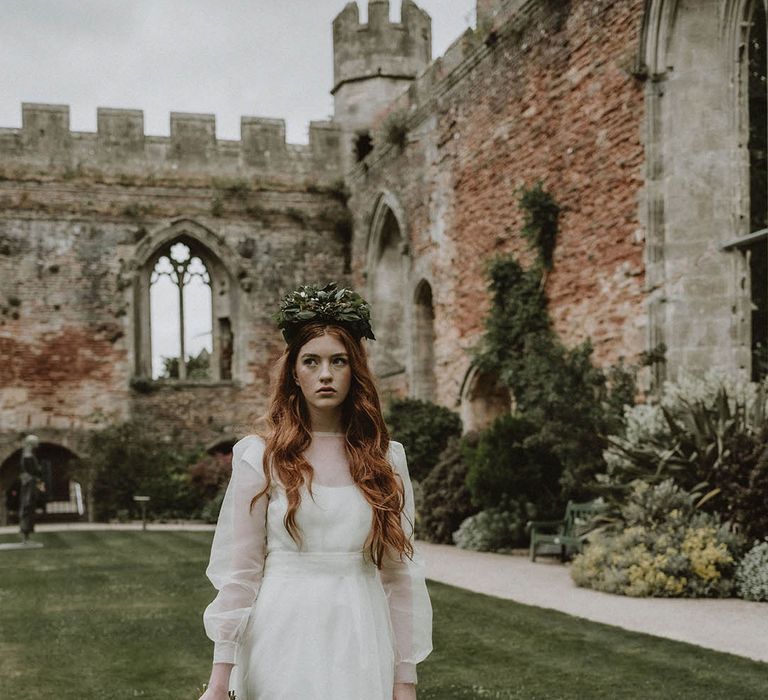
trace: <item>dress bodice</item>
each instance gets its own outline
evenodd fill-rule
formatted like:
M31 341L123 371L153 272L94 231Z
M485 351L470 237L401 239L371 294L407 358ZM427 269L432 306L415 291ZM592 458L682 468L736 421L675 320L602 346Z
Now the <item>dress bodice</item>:
M362 552L372 524L372 508L356 485L333 487L323 486L314 482L311 495L305 484L300 490L301 502L296 512L296 521L303 535L301 550L285 528L284 520L288 507L287 495L281 484L273 487L267 509L267 552L279 551L326 552Z
M283 522L288 509L288 501L285 489L278 479L273 479L267 511L267 538L266 551L337 552L362 552L372 524L373 510L351 477L344 445L344 436L339 433L315 432L310 446L304 454L314 471L310 494L309 485L305 483L300 489L301 501L296 512L296 522L302 533L301 549L290 535ZM260 445L252 444L254 450L260 449ZM253 435L252 440L257 441L261 439ZM248 449L243 457L248 457Z

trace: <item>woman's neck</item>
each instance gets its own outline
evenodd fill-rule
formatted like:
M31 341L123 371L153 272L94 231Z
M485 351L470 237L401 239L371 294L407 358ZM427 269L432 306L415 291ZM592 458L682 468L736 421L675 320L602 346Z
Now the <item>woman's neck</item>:
M341 410L325 413L317 413L310 411L311 432L319 432L340 433L344 432L341 417Z

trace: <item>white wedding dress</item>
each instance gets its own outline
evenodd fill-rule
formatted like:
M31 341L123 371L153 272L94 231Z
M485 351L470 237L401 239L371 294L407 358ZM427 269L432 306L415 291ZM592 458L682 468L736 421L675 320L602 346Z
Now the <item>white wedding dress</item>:
M305 456L313 468L312 498L306 484L301 489L301 503L295 515L304 539L301 551L282 524L288 502L283 487L274 477L268 500L262 497L249 515L249 501L266 483L262 466L264 443L260 436L247 436L234 445L232 477L225 494L213 541L207 575L219 593L203 614L206 633L214 643L214 661L234 663L230 685L239 700L391 700L394 682L416 682L416 665L432 651L432 609L425 582L423 561L417 551L412 561L404 555L403 562L388 557L380 571L364 556L363 547L371 526L373 510L350 477L342 434L315 432ZM413 544L414 501L403 445L391 441L388 458L405 485L404 531Z

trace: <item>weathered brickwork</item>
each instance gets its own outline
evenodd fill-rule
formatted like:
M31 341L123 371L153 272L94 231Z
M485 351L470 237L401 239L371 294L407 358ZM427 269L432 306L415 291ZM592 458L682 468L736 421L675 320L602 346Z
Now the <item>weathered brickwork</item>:
M563 209L553 270L545 285L556 329L569 346L589 336L595 347L595 361L605 365L622 357L634 359L644 349L643 268L642 230L638 222L639 198L643 182L643 84L631 74L642 21L643 3L638 0L616 2L530 3L511 19L497 14L490 46L466 37L451 49L463 58L454 73L471 66L453 85L451 73L420 79L432 82L430 93L417 84L396 108L416 114L408 145L401 153L395 147L372 157L370 166L352 178L356 219L355 269L363 269L371 213L381 192L387 191L401 204L412 263L411 285L427 278L434 292L437 399L455 408L469 363L468 349L477 341L488 302L484 264L496 252L514 252L526 263L532 259L520 232L519 188L541 181Z
M187 445L212 445L247 433L254 418L264 410L269 372L284 347L269 317L283 292L306 280L347 279L349 235L339 171L329 169L335 150L317 172L299 167L278 174L267 167L242 162L226 168L213 163L210 169L185 158L184 148L175 150L176 169L158 159L158 168L141 168L129 160L107 163L86 155L73 162L72 150L50 147L55 157L44 167L37 152L18 149L0 163L0 390L0 463L16 451L22 434L35 431L45 443L60 444L79 455L87 432L134 415L149 417L160 435ZM148 270L142 266L162 244L185 236L195 240L216 262L214 288L229 298L229 308L221 313L231 325L233 344L230 377L216 381L150 382L147 351L142 355L141 338L148 338L149 326L137 310L137 294L148 288ZM88 135L58 135L63 142L86 141ZM5 476L11 479L17 465L13 462Z
M569 347L591 338L596 363L606 366L667 344L666 357L641 375L641 389L656 388L665 376L715 367L749 373L753 301L744 238L749 232L750 161L744 73L750 2L719 0L477 0L477 28L465 31L443 55L431 61L431 19L410 0L404 1L400 23L390 23L387 0L370 0L368 25L360 24L357 6L349 3L334 21L334 120L311 123L308 146L286 145L282 121L243 117L240 141L217 140L211 115L172 114L170 138L145 136L141 111L99 109L97 134L70 133L68 109L54 105L23 105L23 128L0 131L0 489L16 474L8 460L25 432L35 431L48 443L79 455L84 435L107 422L140 414L149 416L166 439L211 446L241 436L265 405L269 371L283 346L270 317L282 292L302 282L352 282L371 302L378 341L369 345L384 401L401 394L430 399L461 412L466 427L480 427L511 405L508 391L472 367L470 350L478 342L489 303L485 263L497 253L513 253L526 265L534 259L521 234L520 190L540 181L562 209L554 265L545 282L554 328ZM209 382L149 382L149 271L158 250L178 239L197 249L211 272L214 301L213 377Z

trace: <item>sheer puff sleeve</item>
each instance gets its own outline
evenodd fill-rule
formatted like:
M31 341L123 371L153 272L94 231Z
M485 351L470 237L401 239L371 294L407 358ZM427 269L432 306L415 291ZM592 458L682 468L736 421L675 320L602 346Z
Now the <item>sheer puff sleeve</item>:
M417 683L416 664L426 658L432 650L432 608L425 580L425 563L416 548L413 536L413 524L415 520L415 510L413 489L409 475L404 447L401 443L392 441L390 445L390 458L397 474L402 478L405 491L405 505L401 519L405 535L414 546L413 561L403 554L403 561L385 555L380 574L382 583L387 596L395 641L395 683Z
M239 641L249 613L261 585L266 548L266 525L267 495L262 496L249 513L250 501L266 484L262 465L264 443L258 436L247 436L233 446L232 474L224 496L213 539L206 575L218 591L214 600L208 605L203 614L204 627L207 635L214 643L213 662L235 663Z

